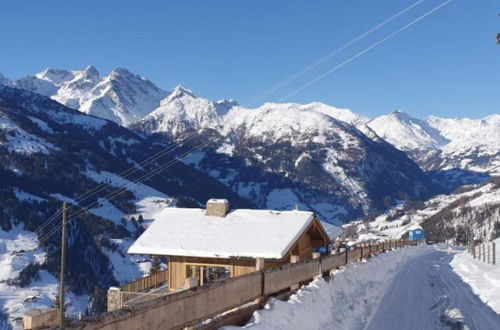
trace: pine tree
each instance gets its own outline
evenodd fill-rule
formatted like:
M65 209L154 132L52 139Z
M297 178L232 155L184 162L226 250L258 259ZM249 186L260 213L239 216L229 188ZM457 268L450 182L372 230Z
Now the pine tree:
M160 258L159 258L155 256L153 258L150 270L150 275L157 273L161 270L161 262Z

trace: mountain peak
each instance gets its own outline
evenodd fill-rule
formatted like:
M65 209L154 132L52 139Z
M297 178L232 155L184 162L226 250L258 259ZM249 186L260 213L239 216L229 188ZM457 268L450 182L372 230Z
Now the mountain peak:
M396 110L392 111L394 112L389 113L388 117L395 117L401 120L405 120L405 121L414 119L404 111L400 109Z
M73 74L69 70L61 69L50 68L46 68L46 69L39 73L35 75L36 78L50 82L56 85L58 85L73 78Z
M136 76L135 74L131 72L127 69L122 67L117 67L111 71L110 76L112 78L121 77L125 77Z
M96 67L91 64L89 65L88 65L84 71L86 73L90 75L94 75L99 76L100 74L98 70L97 71Z
M189 96L194 98L198 98L198 94L197 96L192 90L181 85L177 85L168 96L167 99L172 100L172 99L181 97L185 96Z
M10 85L12 82L7 78L0 73L0 85Z

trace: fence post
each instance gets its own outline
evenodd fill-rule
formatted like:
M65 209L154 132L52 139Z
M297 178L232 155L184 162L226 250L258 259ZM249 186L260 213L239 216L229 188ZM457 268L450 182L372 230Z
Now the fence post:
M486 262L486 252L485 245L483 242L482 246L483 250L483 262Z
M118 287L111 287L108 289L107 296L107 311L109 312L120 309L122 308L122 304L121 289Z
M321 254L316 252L312 254L313 259L318 259L318 275L314 276L314 279L321 278L323 273L322 272L322 268L321 257L320 259Z
M492 264L495 265L496 263L496 243L494 242L492 242Z
M295 263L299 262L300 258L299 255L291 255L290 259L290 263ZM293 291L296 290L300 287L300 283L299 283L292 285L289 289Z
M261 272L261 287L260 291L261 293L261 297L256 299L255 302L256 303L261 304L265 301L264 292L264 286L265 288L264 281L264 274L263 270L265 267L265 259L263 258L256 258L256 261L255 270Z

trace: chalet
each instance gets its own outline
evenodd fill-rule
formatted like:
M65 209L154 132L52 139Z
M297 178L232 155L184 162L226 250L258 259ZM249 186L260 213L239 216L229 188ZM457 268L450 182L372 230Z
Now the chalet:
M220 278L239 276L263 268L275 267L285 263L312 258L314 249L329 246L331 242L320 222L311 211L287 211L256 210L244 209L230 210L228 200L211 199L207 202L206 209L178 208L165 208L153 222L128 250L130 254L161 256L167 257L169 263L168 286L171 292L195 285L201 285Z

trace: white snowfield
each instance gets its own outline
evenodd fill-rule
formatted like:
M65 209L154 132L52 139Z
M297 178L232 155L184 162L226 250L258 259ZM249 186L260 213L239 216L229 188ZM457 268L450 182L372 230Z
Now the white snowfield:
M480 296L483 301L499 314L500 314L500 254L498 251L500 244L500 238L496 238L495 242L497 247L496 262L495 266L473 258L470 254L466 253L457 254L452 261L451 264L455 272L466 282L472 287L473 292Z
M446 245L432 246L421 245L413 248L405 248L379 255L365 262L354 264L335 273L331 280L316 280L302 288L287 301L270 300L264 310L257 311L245 327L253 329L339 329L353 330L360 329L408 330L457 329L500 329L500 315L478 297L467 283L463 282L450 265L455 256L460 256L465 252L450 249ZM234 329L238 327L226 327L225 329Z
M237 257L244 257L280 259L288 252L292 245L313 221L314 217L313 212L299 211L284 211L252 210L240 209L232 211L224 217L205 216L205 209L167 208L162 211L148 228L134 243L129 249L127 253L134 254L189 256L222 258Z

